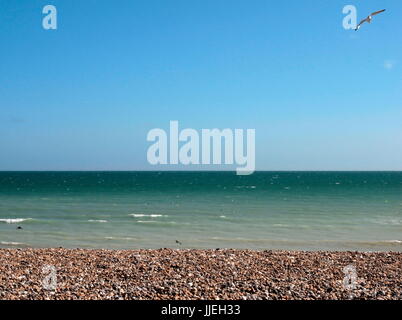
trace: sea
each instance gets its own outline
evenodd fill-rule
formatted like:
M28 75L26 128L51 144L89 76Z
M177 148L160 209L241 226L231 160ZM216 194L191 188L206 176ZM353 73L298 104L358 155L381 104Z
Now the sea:
M172 248L190 248L205 249L230 248L264 250L337 250L348 251L402 251L402 172L257 172L248 176L240 176L233 172L174 172L165 171L161 172L0 172L0 248L45 248L49 247L127 249Z

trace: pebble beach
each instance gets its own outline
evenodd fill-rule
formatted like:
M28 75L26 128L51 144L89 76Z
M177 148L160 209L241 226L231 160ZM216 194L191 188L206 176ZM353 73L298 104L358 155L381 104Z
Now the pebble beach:
M210 250L175 250L171 249L149 250L98 250L57 248L59 249L0 249L0 299L55 299L59 300L72 299L139 299L174 300L217 299L240 300L246 299L257 300L265 299L272 300L314 300L353 299L402 300L402 253L392 252L328 252L259 251L222 249ZM345 271L344 267L356 269L355 278Z

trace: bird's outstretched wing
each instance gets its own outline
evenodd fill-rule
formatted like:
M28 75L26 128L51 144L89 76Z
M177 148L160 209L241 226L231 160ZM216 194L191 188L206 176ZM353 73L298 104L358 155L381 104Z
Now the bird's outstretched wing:
M368 21L368 18L366 18L361 21L360 22L356 27L355 30L357 31L363 23Z
M378 11L372 13L371 16L373 16L383 12L387 10L385 9Z
M371 18L374 16L383 12L387 10L386 9L382 9L384 10L380 10L372 13L368 17L364 19L356 26L355 31L359 30L360 26L365 22L371 22Z

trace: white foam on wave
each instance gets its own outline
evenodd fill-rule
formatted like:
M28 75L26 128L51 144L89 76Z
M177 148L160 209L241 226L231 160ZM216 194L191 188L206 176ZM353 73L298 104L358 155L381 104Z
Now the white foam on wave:
M374 223L384 225L401 225L402 223L402 219L396 218L377 218L370 220Z
M153 218L160 217L165 217L165 215L159 214L129 214L129 216L136 217L149 217Z
M0 241L0 244L5 245L16 246L25 245L24 243L14 242L12 242Z
M243 188L246 189L255 189L258 187L254 186L236 186L236 188L243 189Z
M8 224L12 224L19 223L29 220L33 220L30 218L8 218L4 219L0 219L0 222L6 223Z
M166 225L175 225L179 223L175 221L164 221L164 222L152 220L137 220L136 223L150 224L154 224L157 223L155 224ZM186 223L182 223L180 224L184 224Z
M397 244L402 243L402 240L388 240L390 241L386 241L384 242L395 243L399 243Z
M136 238L126 237L105 237L106 240L137 240Z
M109 221L105 220L95 220L91 219L87 221L90 222L95 222L102 223L106 223Z

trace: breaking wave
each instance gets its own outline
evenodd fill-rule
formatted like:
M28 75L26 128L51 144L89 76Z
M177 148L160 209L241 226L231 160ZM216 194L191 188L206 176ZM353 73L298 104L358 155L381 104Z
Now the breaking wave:
M153 218L160 217L166 217L165 215L159 214L129 214L129 216L136 217L149 217Z
M9 224L21 223L28 220L32 220L32 218L7 218L5 219L0 219L0 223L1 222Z

